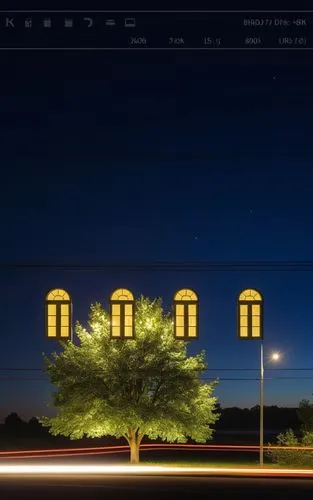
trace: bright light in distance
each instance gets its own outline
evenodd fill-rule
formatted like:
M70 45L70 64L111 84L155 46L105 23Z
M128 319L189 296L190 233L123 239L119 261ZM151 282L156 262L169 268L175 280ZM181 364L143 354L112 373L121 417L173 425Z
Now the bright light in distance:
M279 352L273 352L271 355L271 360L276 361L278 361L279 360L281 356Z
M114 475L123 474L136 475L140 474L145 475L184 475L188 474L203 475L220 475L265 476L302 476L313 477L313 469L289 469L255 468L205 467L168 467L164 466L106 465L32 465L0 465L0 475L16 475L20 474L53 475L78 474L76 475L89 474Z

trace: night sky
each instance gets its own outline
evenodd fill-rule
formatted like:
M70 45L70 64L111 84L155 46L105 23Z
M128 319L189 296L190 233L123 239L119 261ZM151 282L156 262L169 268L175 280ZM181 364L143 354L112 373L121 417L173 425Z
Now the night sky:
M37 262L98 264L121 260L139 262L161 260L173 261L312 260L313 121L313 75L311 53L299 52L122 52L113 53L79 52L1 53L0 106L1 176L1 262ZM26 418L46 413L51 388L41 372L13 371L9 368L42 368L42 352L49 353L57 348L57 343L45 340L43 303L45 294L50 288L63 287L73 295L74 320L87 321L89 303L99 301L107 305L110 293L117 287L127 287L137 295L162 296L168 309L175 290L186 286L196 289L200 298L200 338L190 345L190 353L206 348L209 370L206 377L222 377L216 392L223 406L253 406L259 402L258 380L233 380L258 376L260 342L236 340L236 295L245 287L255 287L263 293L265 302L264 353L279 349L283 355L279 368L312 368L308 371L266 371L268 377L303 377L295 379L274 379L266 381L265 404L296 406L302 398L310 399L313 391L313 367L312 271L224 271L174 272L96 270L88 271L14 269L1 266L1 300L2 312L0 369L0 395L0 420L13 410ZM226 369L250 368L257 371L222 371Z

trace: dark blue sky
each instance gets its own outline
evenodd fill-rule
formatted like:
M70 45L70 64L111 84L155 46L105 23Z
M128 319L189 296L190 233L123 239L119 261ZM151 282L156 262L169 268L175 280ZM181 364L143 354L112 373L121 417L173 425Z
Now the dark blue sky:
M162 52L68 53L2 53L0 88L1 186L1 262L11 261L95 263L117 260L151 261L156 260L308 260L312 258L313 124L312 120L313 82L312 60L309 52L225 52L215 53ZM258 372L219 372L219 368L259 368L259 343L238 341L236 337L236 294L246 286L259 288L265 297L265 352L278 348L283 354L281 368L313 368L312 275L311 271L294 272L147 272L15 270L2 268L1 288L2 322L0 368L41 368L43 351L49 352L57 346L44 338L43 298L47 289L62 286L73 295L74 320L86 321L89 304L97 300L105 303L112 290L120 286L129 287L136 295L163 296L167 307L173 294L180 287L189 286L198 291L201 303L201 338L191 346L191 353L205 347L211 375L225 378L258 377ZM26 416L44 413L50 388L44 380L9 380L5 377L43 377L40 373L3 371L0 375L0 419L10 411L17 411ZM271 379L266 384L266 404L297 405L300 399L312 397L313 379ZM259 403L258 381L222 380L216 390L223 406L252 406ZM313 377L313 371L268 372L268 376Z

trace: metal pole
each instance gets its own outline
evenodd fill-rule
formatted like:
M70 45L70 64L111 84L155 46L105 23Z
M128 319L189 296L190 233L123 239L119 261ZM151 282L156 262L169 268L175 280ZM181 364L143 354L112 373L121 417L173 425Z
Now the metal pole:
M260 447L259 456L260 466L263 466L264 462L264 452L263 448L264 444L264 369L263 346L263 340L261 340L260 347Z

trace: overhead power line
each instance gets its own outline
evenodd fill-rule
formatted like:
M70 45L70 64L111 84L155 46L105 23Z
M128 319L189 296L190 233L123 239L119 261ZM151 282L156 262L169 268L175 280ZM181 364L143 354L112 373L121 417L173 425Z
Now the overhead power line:
M26 269L54 269L74 271L85 270L95 271L104 270L150 271L178 271L182 272L189 271L254 271L313 271L313 259L306 261L111 261L95 263L87 262L73 263L75 262L46 262L16 261L0 262L0 269L6 270L9 269L13 270Z
M255 381L259 381L261 377L200 377L200 381ZM0 376L0 382L3 381L7 382L8 381L42 381L46 382L51 383L49 379L42 377L8 376ZM288 377L282 376L283 377L277 376L272 377L264 377L264 380L313 380L313 376L304 376L296 377L292 376Z
M45 372L45 368L33 367L0 367L0 371L5 372L19 372L34 371ZM217 368L206 368L200 371L226 371L230 372L239 371L243 372L254 371L259 372L261 368L221 368L215 367ZM266 371L313 371L313 367L309 368L266 368ZM198 369L194 371L199 371Z
M137 167L147 162L176 161L183 163L193 161L206 161L223 162L228 161L233 164L239 161L247 160L251 161L255 164L269 160L279 159L296 160L312 160L312 149L291 149L291 148L279 150L251 149L230 148L226 150L206 151L195 152L191 150L169 151L151 151L147 152L141 151L126 151L102 149L101 154L101 160L114 163L120 161L131 163L135 162ZM62 160L70 160L68 161L96 158L89 150L85 150L81 148L75 152L62 151ZM56 149L49 152L49 161L55 158L59 159L59 150ZM23 151L15 153L22 157ZM28 157L31 157L31 152L28 152ZM162 168L159 162L158 167Z

